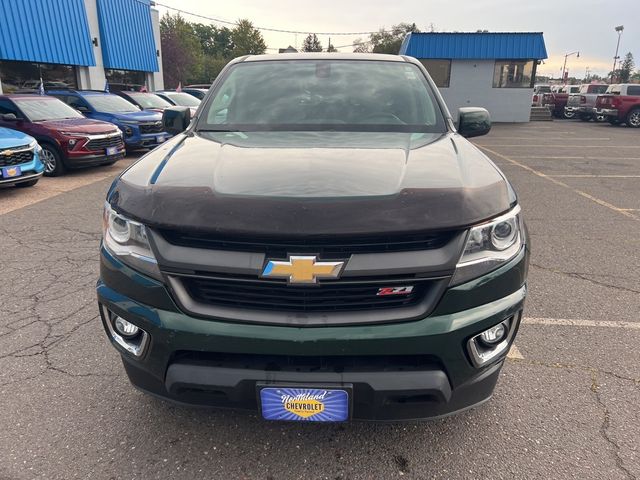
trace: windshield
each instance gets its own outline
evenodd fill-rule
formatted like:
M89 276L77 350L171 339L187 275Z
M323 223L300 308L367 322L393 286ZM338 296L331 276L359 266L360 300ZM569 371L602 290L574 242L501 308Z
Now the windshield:
M348 60L283 60L240 63L232 67L203 110L198 126L202 130L263 131L276 130L285 131L321 131L408 132L446 132L444 119L429 85L421 70L415 65L403 62Z
M551 87L549 86L541 86L537 87L537 92L540 93L550 93L551 91Z
M136 106L121 97L114 95L104 94L106 95L87 95L83 98L92 106L92 108L98 112L113 113L127 113L140 111L139 107Z
M171 104L162 98L157 95L149 93L143 93L125 92L131 99L144 108L156 108L163 109L171 106Z
M78 118L83 118L84 116L60 100L54 98L50 98L38 96L31 99L18 98L13 100L16 104L29 120L33 122L47 120L54 120Z
M197 107L201 104L200 100L191 95L187 93L181 92L163 92L164 95L172 100L175 104L179 106L193 107Z

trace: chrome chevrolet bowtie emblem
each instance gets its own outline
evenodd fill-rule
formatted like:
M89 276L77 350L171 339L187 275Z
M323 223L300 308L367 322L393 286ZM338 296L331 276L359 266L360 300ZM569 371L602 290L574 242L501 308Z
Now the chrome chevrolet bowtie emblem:
M1 156L2 155L9 156L13 154L15 152L12 150L7 149L7 150L0 151Z
M313 284L317 283L317 279L334 279L339 277L345 264L343 261L327 262L323 262L317 261L317 256L290 256L288 261L283 261L269 260L266 265L262 273L262 277L271 278L286 278L290 284Z

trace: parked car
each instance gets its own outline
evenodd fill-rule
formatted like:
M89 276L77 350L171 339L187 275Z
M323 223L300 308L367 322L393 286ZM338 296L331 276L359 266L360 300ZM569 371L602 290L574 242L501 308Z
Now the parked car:
M164 142L169 138L169 134L164 130L162 123L162 115L156 112L148 111L143 111L138 107L118 95L98 91L86 90L49 90L48 94L57 97L89 118L106 121L114 124L120 128L124 135L126 149L153 148Z
M195 97L200 100L201 100L205 97L208 92L208 88L200 88L184 87L181 92L187 93Z
M114 181L106 197L97 299L106 334L121 355L128 377L140 389L177 402L253 409L266 419L331 422L358 419L390 420L438 417L464 410L489 400L522 317L530 245L515 191L494 163L464 138L486 134L492 128L488 112L481 108L460 108L457 129L425 67L415 59L396 55L316 53L241 57L229 63L214 84L214 92L193 122L188 107L171 107L163 113L168 128L177 135L164 148L152 151Z
M0 127L0 186L13 185L20 187L30 187L36 185L43 173L44 167L40 159L41 149L36 140L32 137L16 130Z
M576 115L583 121L588 121L592 119L600 122L605 121L604 115L594 116L593 111L598 95L605 93L608 87L606 84L585 84L581 85L578 93L569 94L565 110L574 116Z
M161 97L153 93L130 91L119 91L117 94L138 107L143 110L149 110L161 113L165 109L173 105Z
M640 128L640 84L619 84L617 85L611 85L607 90L605 94L597 97L594 114L601 114L606 116L608 122L614 125L624 123L628 126L634 128Z
M184 91L184 88L195 89L203 89L207 90L210 88L211 84L211 83L207 84L194 84L186 85L183 89Z
M175 106L180 106L189 107L191 111L192 116L195 114L201 102L199 99L187 93L181 92L177 92L173 90L164 90L155 92L155 93L163 98Z
M535 85L534 87L532 101L532 106L536 107L542 105L543 93L551 93L551 85Z
M542 106L547 106L551 111L552 115L558 118L570 119L575 117L575 112L566 110L567 103L569 95L574 93L578 93L580 86L578 85L563 85L561 86L552 86L552 93L544 93L543 95Z
M112 164L124 157L125 150L121 131L113 124L87 118L55 97L42 95L14 94L0 96L0 113L5 113L0 120L0 126L9 127L26 133L37 139L43 149L41 158L45 166L45 175L50 176L60 175L70 168Z

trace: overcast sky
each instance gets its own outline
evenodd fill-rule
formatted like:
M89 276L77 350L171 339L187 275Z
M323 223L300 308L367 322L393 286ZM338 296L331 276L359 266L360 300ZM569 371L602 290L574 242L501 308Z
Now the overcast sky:
M366 32L401 22L415 22L421 30L427 30L432 23L437 31L475 31L482 28L491 31L543 31L549 58L538 70L538 74L560 76L565 53L580 51L580 58L569 57L567 64L571 76L583 77L587 66L592 73L605 74L611 70L617 39L614 27L621 24L625 26L620 45L620 56L631 50L640 67L640 0L370 0L364 1L342 0L321 0L317 1L289 0L254 1L248 0L216 1L204 0L159 0L157 2L187 11L231 21L243 18L251 20L255 26L307 32ZM269 48L274 49L302 43L304 35L299 35L262 31ZM358 36L332 36L331 41L335 46L350 45ZM328 44L328 36L320 36L323 47ZM207 22L202 19L186 16L191 21ZM352 47L338 49L347 53ZM161 14L167 10L158 4Z

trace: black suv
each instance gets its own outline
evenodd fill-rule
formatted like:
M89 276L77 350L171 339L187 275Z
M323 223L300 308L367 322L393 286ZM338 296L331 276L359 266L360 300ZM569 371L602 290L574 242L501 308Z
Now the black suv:
M488 133L491 124L486 109L461 108L457 129L428 72L416 59L398 56L331 53L251 56L232 61L214 82L212 89L193 120L187 107L165 109L164 124L175 137L134 164L113 183L105 202L98 301L106 333L121 355L130 380L141 389L176 402L256 409L265 419L331 422L360 418L381 420L438 417L473 407L489 399L520 322L524 305L529 251L527 234L514 190L496 165L463 137Z

